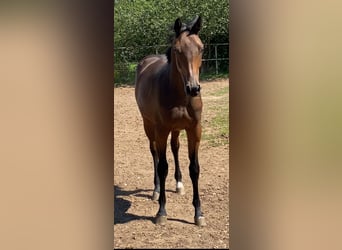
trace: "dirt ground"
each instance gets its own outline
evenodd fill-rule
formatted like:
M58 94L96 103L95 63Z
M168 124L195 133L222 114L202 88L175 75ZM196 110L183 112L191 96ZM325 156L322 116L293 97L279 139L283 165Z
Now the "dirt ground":
M185 195L175 194L176 186L174 175L174 163L168 139L167 155L169 166L169 171L166 182L166 208L168 215L168 221L166 225L162 226L154 224L154 219L159 207L158 203L151 200L153 188L153 170L152 159L149 149L149 143L144 133L142 120L134 98L134 88L130 87L114 88L114 248L229 248L229 149L229 145L212 146L206 141L201 141L199 152L199 161L201 169L199 181L199 189L203 213L208 224L204 227L199 227L194 224L194 209L192 203L192 186L188 168L189 162L187 155L187 144L184 137L180 137L179 159L183 177L183 182L185 189ZM209 94L228 86L230 82L226 79L213 82L201 82L203 103L202 126L206 126L206 121L210 116L210 106L215 106L215 98Z

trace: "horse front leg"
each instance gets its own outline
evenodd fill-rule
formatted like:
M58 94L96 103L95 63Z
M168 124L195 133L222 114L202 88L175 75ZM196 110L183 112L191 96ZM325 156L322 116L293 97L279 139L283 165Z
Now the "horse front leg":
M169 132L169 131L160 130L158 131L157 129L156 137L156 141L159 160L157 170L158 175L160 182L159 208L158 212L156 216L156 224L163 225L166 223L167 219L167 215L165 207L166 201L166 194L165 185L166 179L168 172L168 165L166 157L166 151L167 139Z
M179 160L178 155L180 145L179 141L179 137L180 131L178 130L174 131L172 131L171 138L171 147L174 158L175 164L175 172L174 177L176 181L176 191L178 194L185 195L184 188L182 181L182 176L179 164Z
M202 213L201 208L201 204L199 195L198 184L200 169L198 158L198 152L201 136L201 126L199 123L195 128L187 130L188 146L188 154L190 162L189 169L190 177L192 181L193 189L193 201L192 203L195 209L195 213L194 220L196 225L201 226L205 226L206 224L205 219Z

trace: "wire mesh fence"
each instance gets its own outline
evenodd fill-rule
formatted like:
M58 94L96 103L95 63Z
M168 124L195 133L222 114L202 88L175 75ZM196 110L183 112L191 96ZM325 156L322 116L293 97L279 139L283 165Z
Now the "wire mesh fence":
M165 54L167 49L170 45L158 45L154 46L148 46L126 47L118 47L114 49L114 84L127 84L131 85L134 84L135 73L136 65L144 56L152 54ZM229 43L218 43L216 44L205 44L204 54L203 54L201 75L213 75L223 73L228 73L229 65Z

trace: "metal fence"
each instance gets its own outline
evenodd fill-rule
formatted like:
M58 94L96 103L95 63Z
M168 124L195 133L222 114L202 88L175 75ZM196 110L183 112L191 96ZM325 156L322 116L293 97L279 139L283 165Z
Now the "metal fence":
M208 57L203 59L202 58L202 63L206 64L207 66L211 64L208 62L215 62L215 73L217 74L219 73L219 69L226 67L226 71L228 71L229 59L229 48L228 43L222 43L220 44L210 44L206 45L206 49L208 49ZM214 55L212 56L212 47ZM223 61L223 65L221 67L220 63L221 65Z
M135 74L135 69L138 62L145 56L151 54L164 54L169 46L170 45L158 45L154 46L125 47L118 47L114 49L114 82L119 83L132 84L134 80ZM218 74L222 72L227 73L229 65L229 43L218 43L216 44L205 44L205 47L202 62L202 74Z

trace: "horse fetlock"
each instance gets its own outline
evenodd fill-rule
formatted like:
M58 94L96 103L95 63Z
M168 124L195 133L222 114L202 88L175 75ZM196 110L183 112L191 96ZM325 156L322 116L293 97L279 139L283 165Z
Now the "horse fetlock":
M161 192L154 191L152 196L152 200L155 201L157 201L159 199L160 193Z
M185 193L184 187L182 183L183 182L177 182L176 187L176 193L181 194L179 195L184 195Z

